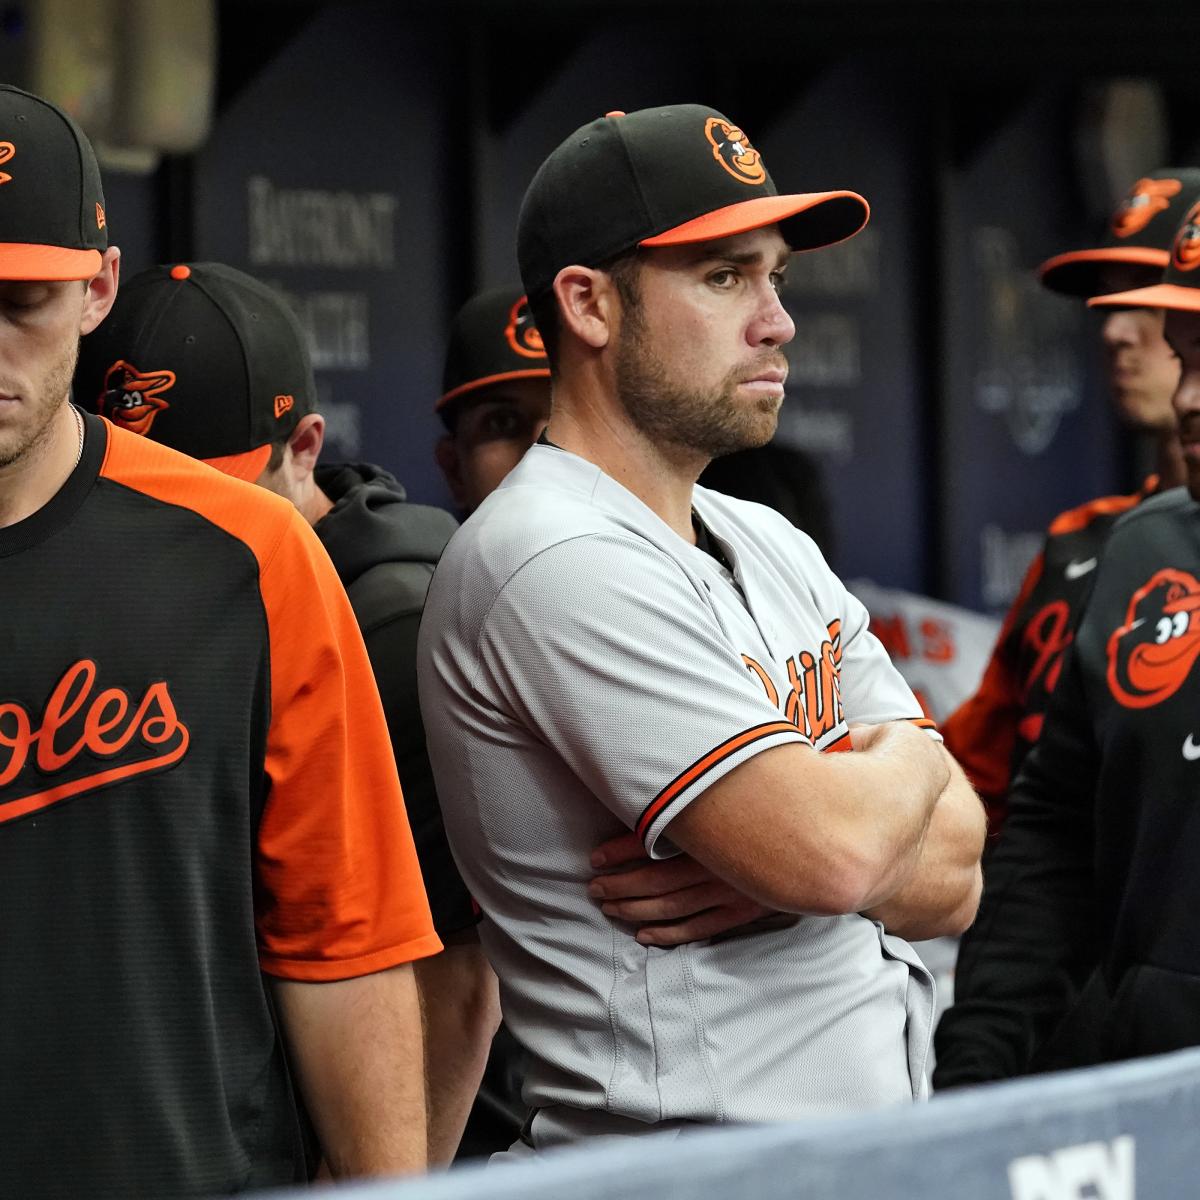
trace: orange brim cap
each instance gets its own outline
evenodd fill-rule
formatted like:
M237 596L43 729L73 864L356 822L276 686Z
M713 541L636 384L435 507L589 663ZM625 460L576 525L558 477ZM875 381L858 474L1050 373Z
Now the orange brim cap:
M271 455L271 444L267 443L252 450L238 454L200 460L228 476L252 483L256 482L266 467Z
M1124 265L1141 266L1162 271L1168 264L1170 251L1153 247L1128 245L1101 247L1063 253L1046 260L1037 269L1038 280L1047 288L1060 294L1085 298L1103 290L1100 271L1106 265Z
M870 213L869 205L863 197L851 191L829 192L758 197L714 210L640 242L640 246L657 247L690 244L720 239L778 223L786 223L784 234L793 250L813 249L838 243L858 233L867 223Z
M1165 283L1133 290L1095 297L1088 301L1088 307L1101 308L1119 307L1157 308L1193 312L1200 311L1200 289Z
M96 249L73 249L65 247L22 243L0 243L0 281L69 281L89 279L98 273L102 264L102 254Z
M524 379L550 378L550 371L548 367L541 368L527 368L497 373L481 377L464 383L443 394L435 405L435 411L438 411L451 402L471 392L500 383Z

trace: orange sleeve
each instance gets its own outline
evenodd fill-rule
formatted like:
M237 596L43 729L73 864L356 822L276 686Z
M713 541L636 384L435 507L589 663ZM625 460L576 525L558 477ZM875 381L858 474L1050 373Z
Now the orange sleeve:
M1045 557L1040 552L1029 567L1017 597L1006 616L977 692L961 704L940 726L944 742L982 798L987 811L989 831L995 832L1003 820L1010 781L1010 770L1019 722L1023 714L1020 686L1009 644L1011 634L1041 576Z
M262 571L262 593L269 628L272 711L265 762L271 785L259 829L257 918L261 966L269 974L300 981L336 980L370 973L439 951L409 826L376 684L349 601L322 546L304 520L293 511L291 523Z

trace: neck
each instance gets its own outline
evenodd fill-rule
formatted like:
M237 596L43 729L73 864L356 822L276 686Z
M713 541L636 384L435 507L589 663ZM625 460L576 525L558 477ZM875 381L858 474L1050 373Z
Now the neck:
M0 468L0 527L11 526L33 515L53 498L62 487L76 466L79 455L79 429L76 417L70 405L64 401L34 440L16 460Z
M1173 429L1158 433L1156 438L1155 451L1156 472L1159 477L1159 489L1164 491L1187 483L1187 472L1177 430Z
M334 507L333 502L323 490L317 486L310 476L308 481L309 485L300 499L295 502L297 508L308 523L314 527Z
M685 541L696 544L691 515L694 483L708 460L692 451L653 442L632 423L610 389L592 385L587 380L568 383L556 379L552 412L546 434L555 444L591 462L639 498Z

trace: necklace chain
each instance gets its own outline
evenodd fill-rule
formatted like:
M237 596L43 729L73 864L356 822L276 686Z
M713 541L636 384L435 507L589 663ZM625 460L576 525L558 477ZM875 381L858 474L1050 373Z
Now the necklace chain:
M77 453L73 469L78 466L81 460L84 447L85 435L85 424L82 415L77 407L71 404L71 410L75 418L78 429L78 444Z

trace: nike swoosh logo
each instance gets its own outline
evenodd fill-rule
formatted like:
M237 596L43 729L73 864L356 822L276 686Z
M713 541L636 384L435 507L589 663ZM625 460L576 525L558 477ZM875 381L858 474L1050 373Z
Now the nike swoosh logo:
M1065 576L1068 580L1075 580L1092 571L1097 567L1098 560L1095 556L1086 560L1070 562L1066 567L1064 572Z
M1185 759L1189 761L1193 761L1200 760L1200 746L1196 745L1191 734L1189 734L1183 743L1182 754Z

